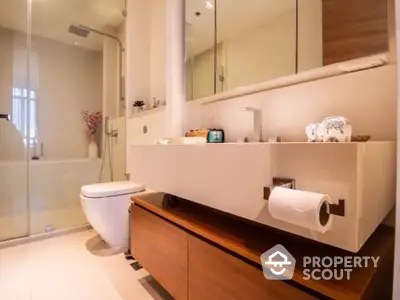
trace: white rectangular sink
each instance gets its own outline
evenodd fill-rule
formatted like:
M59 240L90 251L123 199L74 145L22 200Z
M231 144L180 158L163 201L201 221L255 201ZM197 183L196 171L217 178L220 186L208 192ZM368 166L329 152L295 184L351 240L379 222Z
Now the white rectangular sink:
M269 144L250 143L248 144L221 144L187 145L154 145L132 146L129 163L129 168L131 172L131 180L141 183L154 190L166 192L224 211L250 219L254 219L264 204L262 187L271 184L272 180L270 166Z
M131 180L146 185L149 189L173 194L186 199L266 225L350 251L357 252L394 206L396 187L396 142L368 142L366 143L265 143L231 144L163 145L154 145L132 146L128 161L128 170L131 174ZM333 228L325 234L318 233L272 218L268 208L268 201L263 199L263 187L271 185L273 177L283 177L296 179L296 189L327 194L335 201L345 198L345 216L333 216Z

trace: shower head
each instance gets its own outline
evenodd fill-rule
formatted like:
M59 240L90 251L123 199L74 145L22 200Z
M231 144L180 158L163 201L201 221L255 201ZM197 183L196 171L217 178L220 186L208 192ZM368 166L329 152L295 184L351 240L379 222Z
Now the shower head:
M90 32L91 31L79 25L70 25L70 26L68 31L73 34L83 38L87 38Z

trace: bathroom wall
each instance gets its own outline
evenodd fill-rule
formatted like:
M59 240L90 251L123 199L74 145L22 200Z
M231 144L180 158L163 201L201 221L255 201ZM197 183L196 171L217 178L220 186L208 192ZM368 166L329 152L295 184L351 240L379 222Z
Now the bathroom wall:
M122 82L122 96L125 97L124 88L125 90L126 64L126 35L125 20L116 28L108 26L105 30L110 34L117 37L122 42L122 70L121 72L122 78L120 78L119 62L121 53L119 44L115 39L103 37L103 114L112 118L117 118L125 116L125 104L120 101L120 79Z
M116 181L126 180L125 174L126 156L126 117L113 118L115 119L110 120L110 129L118 131L118 136L114 138L111 138L111 156L113 169L114 179Z
M128 120L127 127L127 141L129 141L127 151L131 150L130 149L130 145L135 144L153 144L157 142L160 138L165 137L167 131L165 126L166 120L166 114L165 109L160 109L156 111L146 114L136 116ZM147 128L147 133L142 132L145 125Z
M258 107L262 110L263 118L263 139L268 141L268 137L281 136L284 141L305 141L304 127L311 122L320 120L326 116L343 115L349 118L353 125L354 134L370 134L374 140L396 140L396 68L393 64L385 67L377 68L301 84L209 104L205 105L199 105L194 101L186 103L186 115L185 130L192 128L206 127L224 128L227 141L235 141L239 138L251 135L253 128L252 115L240 110L242 106L253 106ZM162 138L165 132L164 123L164 111L137 117L128 124L127 134L132 144L145 144L154 142L158 138ZM143 125L148 125L149 135L139 133Z
M102 111L102 53L85 49L35 36L32 39L32 49L31 88L37 91L37 122L38 142L44 144L44 154L46 158L57 159L87 157L88 137L82 124L82 110ZM0 30L0 58L1 62L0 93L0 105L2 112L11 112L12 104L12 87L26 87L26 40L23 34L4 30ZM0 160L11 160L20 158L11 150L6 153L2 152ZM13 133L8 131L2 133L0 137L0 143L7 143ZM9 37L4 42L5 34ZM11 74L11 78L5 74ZM8 49L8 53L3 52Z
M127 77L130 83L126 85L127 101L128 108L127 113L129 117L132 113L132 105L135 100L143 100L148 107L152 105L154 96L158 100L165 103L165 46L166 42L165 31L165 0L151 0L147 1L137 0L128 0L128 11L131 17L127 21L127 25L129 29L126 36L127 40L127 65L135 66L127 69Z
M125 87L126 99L126 127L127 125L126 145L127 157L129 157L129 145L143 139L150 143L155 141L159 134L164 135L164 112L163 108L157 109L158 113L146 114L139 116L134 116L132 106L133 102L137 100L144 100L149 107L154 97L165 105L165 49L166 45L165 26L165 0L151 0L147 1L139 0L127 0L127 8L129 17L127 20L126 45L126 59L127 63L126 70L126 77L127 79ZM143 134L143 127L142 123L147 123L152 130L147 134Z
M281 136L284 141L305 141L304 128L306 124L320 120L327 116L344 115L352 122L354 134L361 134L371 135L374 140L396 140L396 71L394 65L383 67L320 80L264 92L248 96L239 97L231 100L218 102L200 107L193 106L189 108L189 114L196 114L200 112L200 117L194 123L195 117L189 117L186 129L197 127L210 127L225 128L227 141L235 141L240 137L249 136L253 129L252 117L239 109L244 106L252 106L259 107L263 114L263 137L265 141L270 137Z
M166 24L165 13L166 0L151 0L150 15L150 86L149 99L151 104L154 97L164 103L166 98L165 79L166 66L165 57L166 39L165 28Z
M123 45L123 49L124 47L122 62L123 60L122 69L122 74L124 78L126 75L126 35L126 21L124 21L117 29L117 36L121 41Z
M120 109L121 109L120 105L119 78L119 60L120 52L118 43L114 39L108 38L103 38L103 71L104 71L102 80L103 80L102 84L103 110L104 115L113 118L119 117ZM116 34L114 31L112 34Z
M149 81L150 75L150 7L150 1L134 0L128 0L127 5L128 15L127 24L126 41L127 55L126 53L127 64L126 77L127 75L126 94L126 113L128 117L131 116L133 109L132 105L135 100L144 100L149 99L149 92L150 85Z

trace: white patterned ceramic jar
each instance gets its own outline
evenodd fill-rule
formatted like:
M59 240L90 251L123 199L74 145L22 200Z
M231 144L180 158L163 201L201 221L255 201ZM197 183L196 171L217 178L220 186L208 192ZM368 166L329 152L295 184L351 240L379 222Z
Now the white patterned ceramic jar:
M320 124L318 123L311 123L306 126L305 131L308 141L309 142L317 142L318 140L317 130L318 130Z
M352 130L352 126L348 120L344 117L328 117L323 120L319 126L317 132L318 139L324 142L351 142Z

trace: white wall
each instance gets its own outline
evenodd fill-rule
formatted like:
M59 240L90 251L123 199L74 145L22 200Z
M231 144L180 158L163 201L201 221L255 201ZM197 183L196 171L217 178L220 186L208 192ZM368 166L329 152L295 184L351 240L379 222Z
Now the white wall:
M126 152L128 157L131 144L138 142L143 138L149 142L155 142L159 133L164 134L165 132L164 110L150 117L148 124L151 129L147 135L142 133L143 126L140 126L142 118L138 116L132 117L133 110L132 107L133 102L137 100L142 100L147 102L148 107L152 105L153 97L165 104L166 95L165 78L166 60L165 56L166 40L165 24L166 16L165 8L166 4L165 0L128 0L127 5L128 17L126 23L127 28L126 35L126 83L125 87L126 97ZM153 128L155 123L156 129Z
M119 76L120 76L119 65L119 61L120 51L118 43L114 39L108 38L104 38L103 43L103 81L102 85L103 89L102 91L103 103L103 114L112 118L119 117L120 105L120 95L119 91L120 87Z
M198 105L195 101L187 103L185 130L202 127L209 127L224 128L226 135L227 141L236 141L238 137L250 136L253 126L251 115L243 112L240 108L244 106L251 106L258 107L262 110L263 118L263 137L265 141L272 136L281 136L284 141L306 141L304 130L305 126L311 122L319 121L327 116L340 115L346 116L352 122L354 134L366 134L371 135L373 140L396 140L396 68L393 64L382 67L296 85L204 105ZM144 115L131 124L128 134L139 131L135 126L139 127L148 123L153 137L163 137L163 129L157 122L161 122L162 119L159 112L154 114ZM135 144L153 142L155 139L149 139L144 135L135 135Z
M127 0L127 10L128 16L127 20L126 45L127 50L126 57L127 57L126 82L126 113L129 118L133 111L132 105L134 101L139 100L147 101L149 98L150 88L150 84L149 80L150 76L150 15L151 2L149 1L137 0Z
M161 109L151 113L142 115L131 118L127 121L127 140L129 140L127 147L130 148L130 145L150 144L154 144L160 139L166 136L167 131L165 125L166 120L166 116L165 109ZM145 125L147 128L147 133L142 132ZM127 158L130 156L128 154Z
M328 116L345 116L352 122L354 135L371 135L373 140L396 140L396 134L396 73L394 65L383 67L320 80L282 88L202 106L194 109L201 109L201 117L198 124L187 123L187 127L215 127L225 129L227 141L234 141L238 138L251 135L253 125L251 115L242 112L240 108L244 106L253 106L258 107L262 110L263 118L263 139L268 141L268 137L281 136L284 141L305 141L304 127L309 123L319 121Z
M123 50L122 61L122 74L124 78L126 75L126 21L124 21L117 29L117 36L122 43L124 51Z
M113 169L114 179L116 181L126 180L125 174L126 158L126 117L120 117L110 120L110 130L118 130L118 136L114 138L111 138L111 156Z
M151 105L153 97L165 103L166 95L165 79L166 67L165 55L166 43L166 34L165 30L166 19L165 0L151 0L150 16L150 85L149 100Z
M43 38L33 36L32 41L32 47L31 88L37 90L37 118L38 142L44 144L44 154L46 158L56 159L71 158L81 158L87 156L88 137L84 129L82 121L82 110L102 111L102 56L101 52L92 51ZM2 29L0 36L0 59L2 76L0 78L0 106L3 112L11 112L12 104L12 86L26 87L26 40L24 34L7 32L8 40L4 41L4 33ZM21 142L22 138L14 128L10 128L5 132L5 126L3 123L0 137L2 143L10 144L11 139ZM1 159L5 160L16 159L21 159L20 145L12 145L9 152L4 154L4 146ZM9 50L5 53L5 49Z

